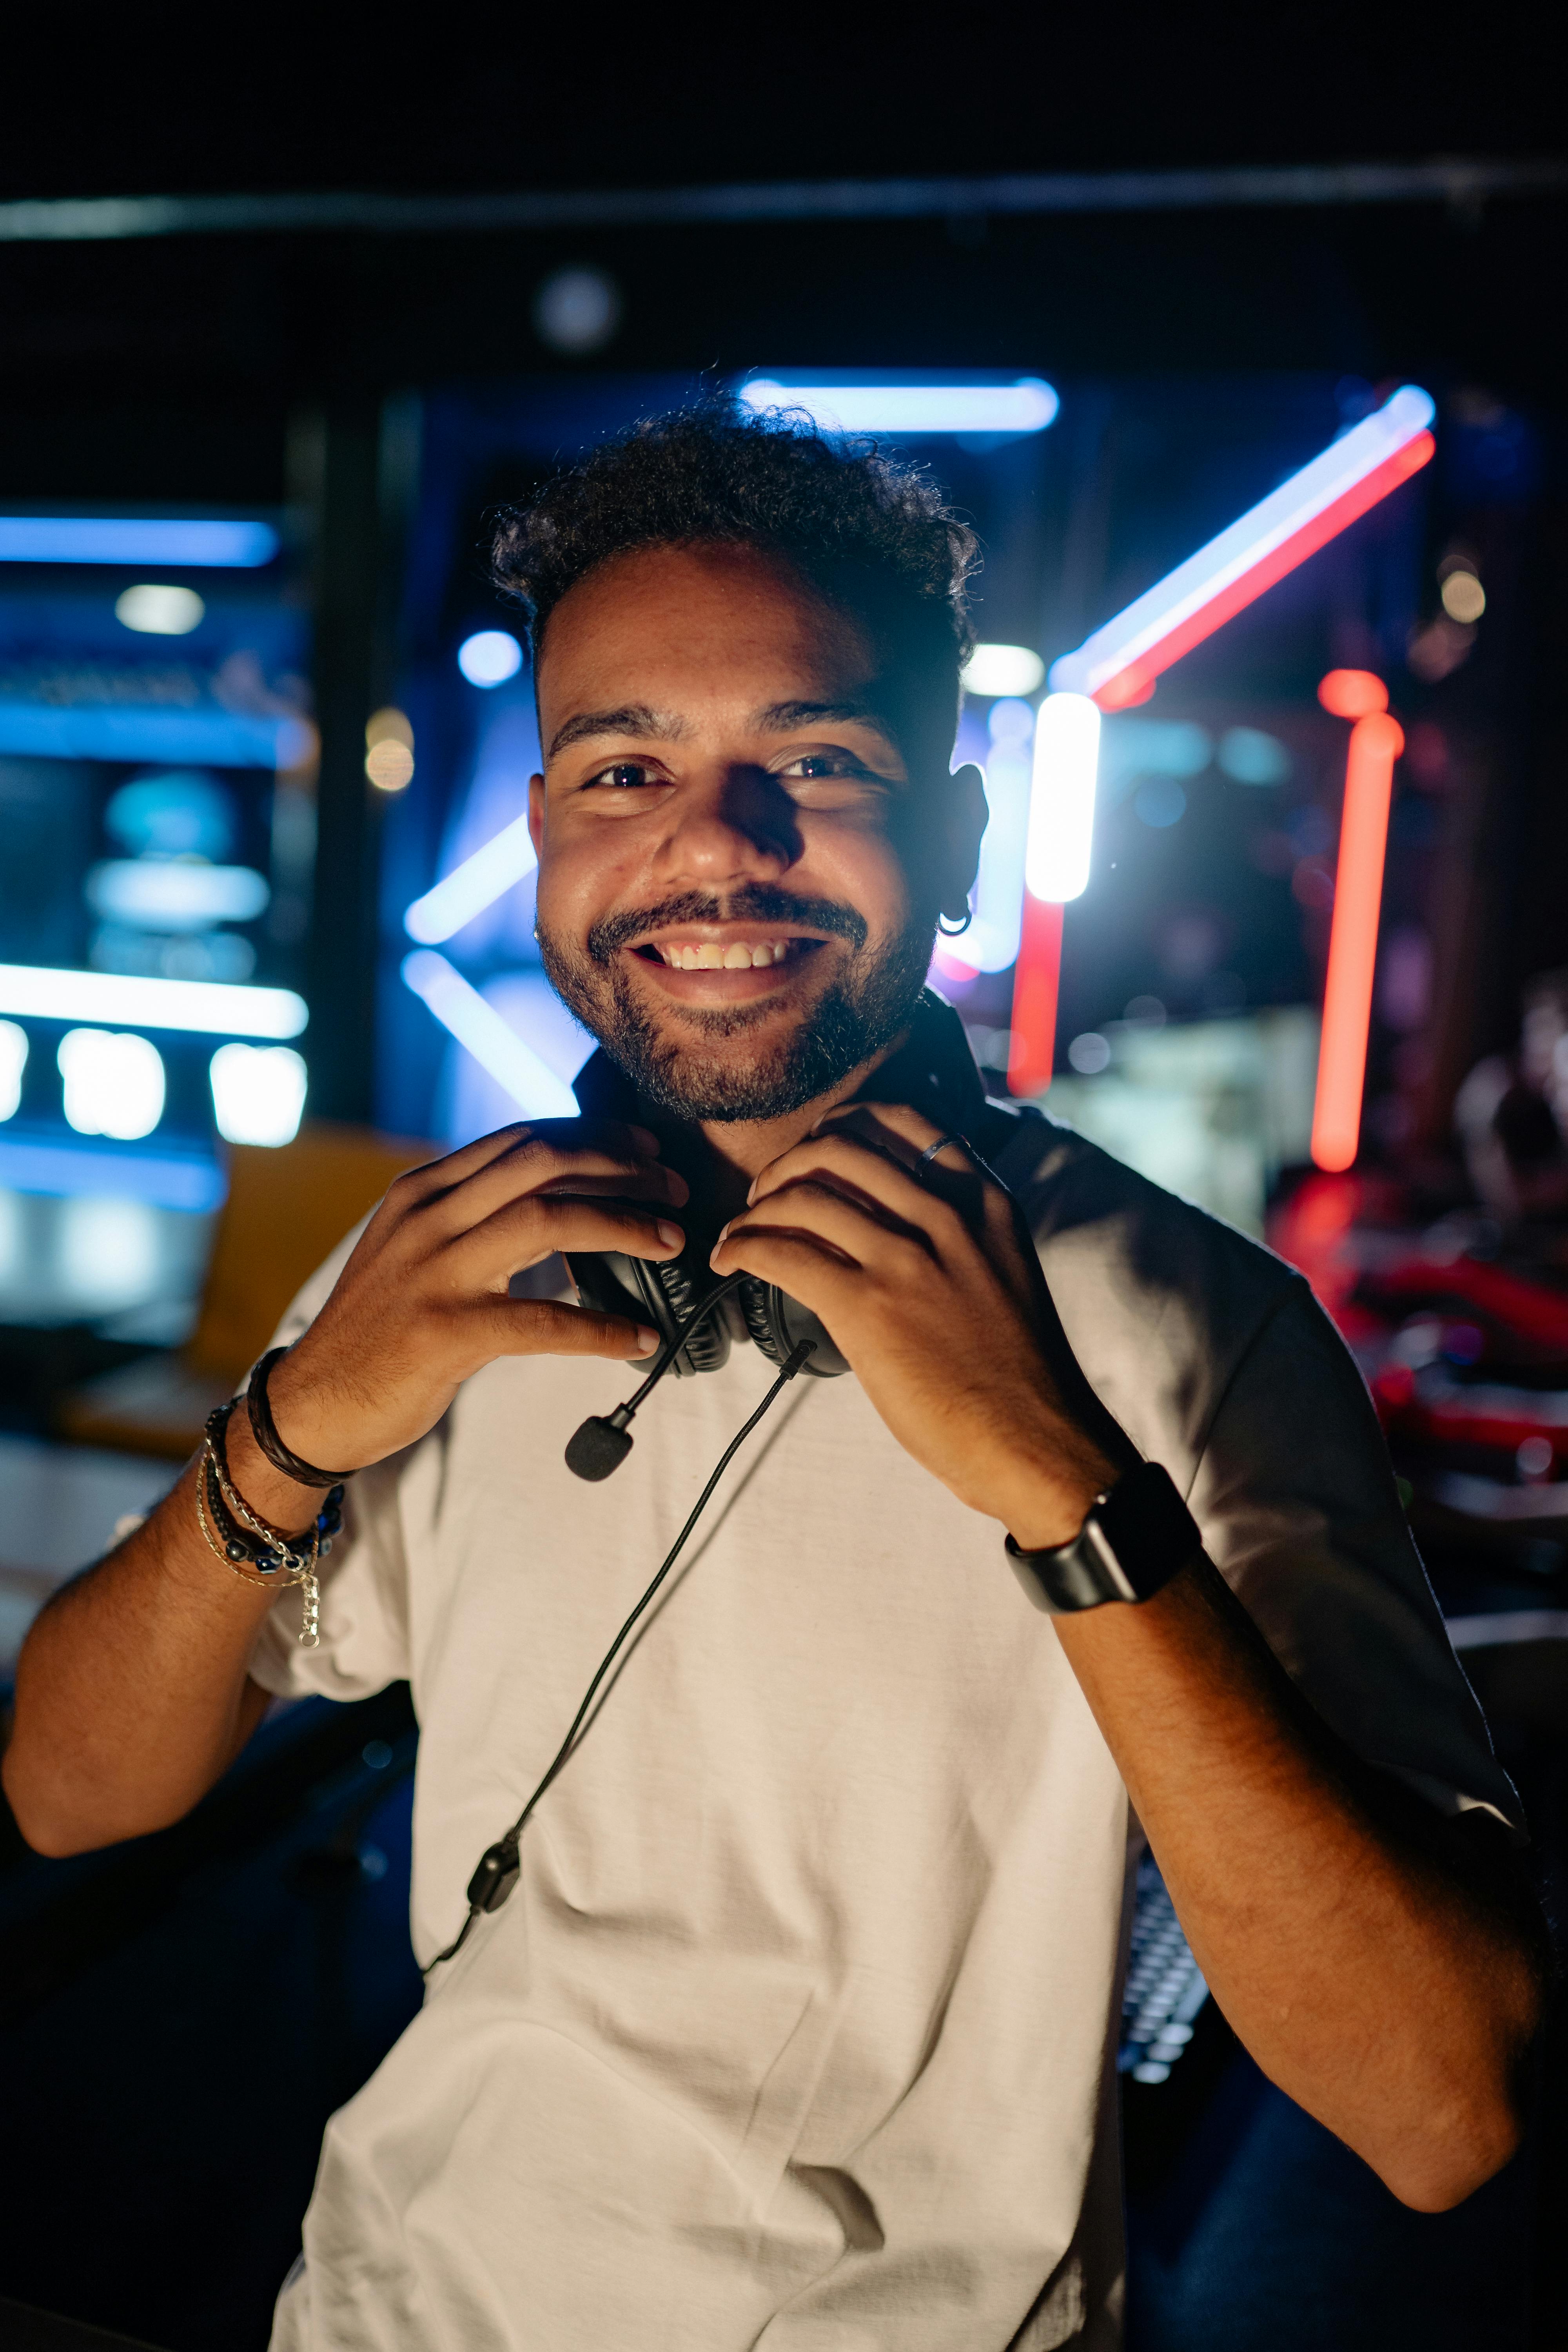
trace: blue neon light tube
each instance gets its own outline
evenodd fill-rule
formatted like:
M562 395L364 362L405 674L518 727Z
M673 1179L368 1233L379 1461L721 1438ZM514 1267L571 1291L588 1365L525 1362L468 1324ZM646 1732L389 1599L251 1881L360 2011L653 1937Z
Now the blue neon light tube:
M268 524L255 520L0 516L0 562L174 568L254 568L270 562L279 551L279 534Z

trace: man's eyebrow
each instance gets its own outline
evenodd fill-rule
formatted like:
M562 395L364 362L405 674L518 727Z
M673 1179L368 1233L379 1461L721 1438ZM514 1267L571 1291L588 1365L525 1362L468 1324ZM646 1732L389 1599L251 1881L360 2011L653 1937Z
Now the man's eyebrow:
M769 706L753 714L752 724L760 731L788 731L818 722L830 725L858 722L871 725L891 740L891 730L887 716L871 701L862 698L829 700L787 700Z
M578 713L563 724L549 745L548 757L552 759L577 741L602 735L618 735L648 740L679 740L690 731L686 722L676 716L658 713L647 704L628 704L609 709Z

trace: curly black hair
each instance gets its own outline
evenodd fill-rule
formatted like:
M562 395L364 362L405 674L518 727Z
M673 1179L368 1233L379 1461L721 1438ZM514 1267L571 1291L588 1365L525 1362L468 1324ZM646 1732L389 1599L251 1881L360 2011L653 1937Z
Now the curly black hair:
M948 509L924 468L894 460L868 441L826 436L803 411L754 412L729 394L712 394L680 410L647 419L547 482L530 502L501 515L491 556L496 584L524 604L535 663L551 614L569 590L599 564L618 554L658 545L752 544L783 556L818 593L861 621L888 667L900 674L918 708L917 724L944 720L950 734L957 707L959 673L974 641L966 593L978 551L974 533Z

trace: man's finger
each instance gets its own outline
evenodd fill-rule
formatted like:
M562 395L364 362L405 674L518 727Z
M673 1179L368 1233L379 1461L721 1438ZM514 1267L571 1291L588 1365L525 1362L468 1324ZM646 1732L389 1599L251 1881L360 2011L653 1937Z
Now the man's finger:
M390 1189L410 1202L430 1200L457 1187L535 1138L569 1149L605 1150L619 1159L658 1158L659 1142L650 1130L616 1120L591 1118L516 1121L477 1139L455 1151L405 1171Z
M867 1272L816 1234L781 1226L737 1232L718 1245L714 1253L715 1270L726 1274L743 1272L779 1287L818 1318L842 1348L837 1325L851 1328L858 1305L864 1307L868 1287Z
M883 1276L916 1278L931 1265L936 1252L924 1228L892 1216L880 1203L855 1198L833 1184L805 1174L770 1196L767 1202L743 1213L726 1228L718 1249L731 1242L745 1249L752 1235L782 1233L824 1244L847 1264Z
M660 1259L676 1255L684 1244L684 1229L671 1218L617 1201L571 1196L532 1195L505 1203L479 1226L455 1234L440 1256L443 1281L459 1292L482 1293L553 1254L616 1252L639 1258Z
M649 1326L563 1301L495 1300L486 1309L498 1353L596 1356L637 1362L655 1353L660 1344L658 1333Z
M943 1139L944 1130L908 1105L871 1102L852 1102L836 1107L818 1123L816 1134L844 1132L858 1135L910 1166L917 1164L930 1146ZM947 1146L943 1160L970 1164L968 1150L960 1144Z
M750 1206L760 1207L784 1188L813 1178L826 1179L849 1193L870 1202L902 1227L918 1228L939 1252L952 1247L963 1220L951 1192L952 1178L942 1169L940 1192L928 1174L853 1133L837 1129L805 1139L760 1172L752 1188ZM979 1183L966 1164L967 1192ZM966 1205L978 1206L977 1188Z
M682 1206L689 1195L685 1181L672 1167L630 1148L628 1129L593 1142L574 1132L579 1122L551 1123L560 1131L521 1130L515 1142L458 1183L425 1200L419 1211L426 1231L434 1238L477 1227L499 1209L516 1200L569 1189L646 1198L658 1206Z

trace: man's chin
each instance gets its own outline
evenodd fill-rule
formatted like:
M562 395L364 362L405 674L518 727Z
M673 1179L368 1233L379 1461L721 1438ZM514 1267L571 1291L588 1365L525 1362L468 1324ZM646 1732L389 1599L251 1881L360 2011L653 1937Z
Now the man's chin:
M765 1120L789 1115L836 1082L840 1071L827 1076L817 1043L818 1023L803 1013L782 1019L776 1008L743 1006L730 1008L683 1008L671 1014L621 1023L601 1038L605 1049L647 1098L669 1113L698 1122Z
M833 1089L893 1042L906 1024L924 976L930 940L913 931L869 971L868 984L852 992L839 973L806 994L796 991L720 1006L684 1003L635 985L624 972L588 966L584 959L558 953L541 929L540 941L548 976L564 1001L646 1098L673 1116L701 1123L763 1122L790 1116Z

